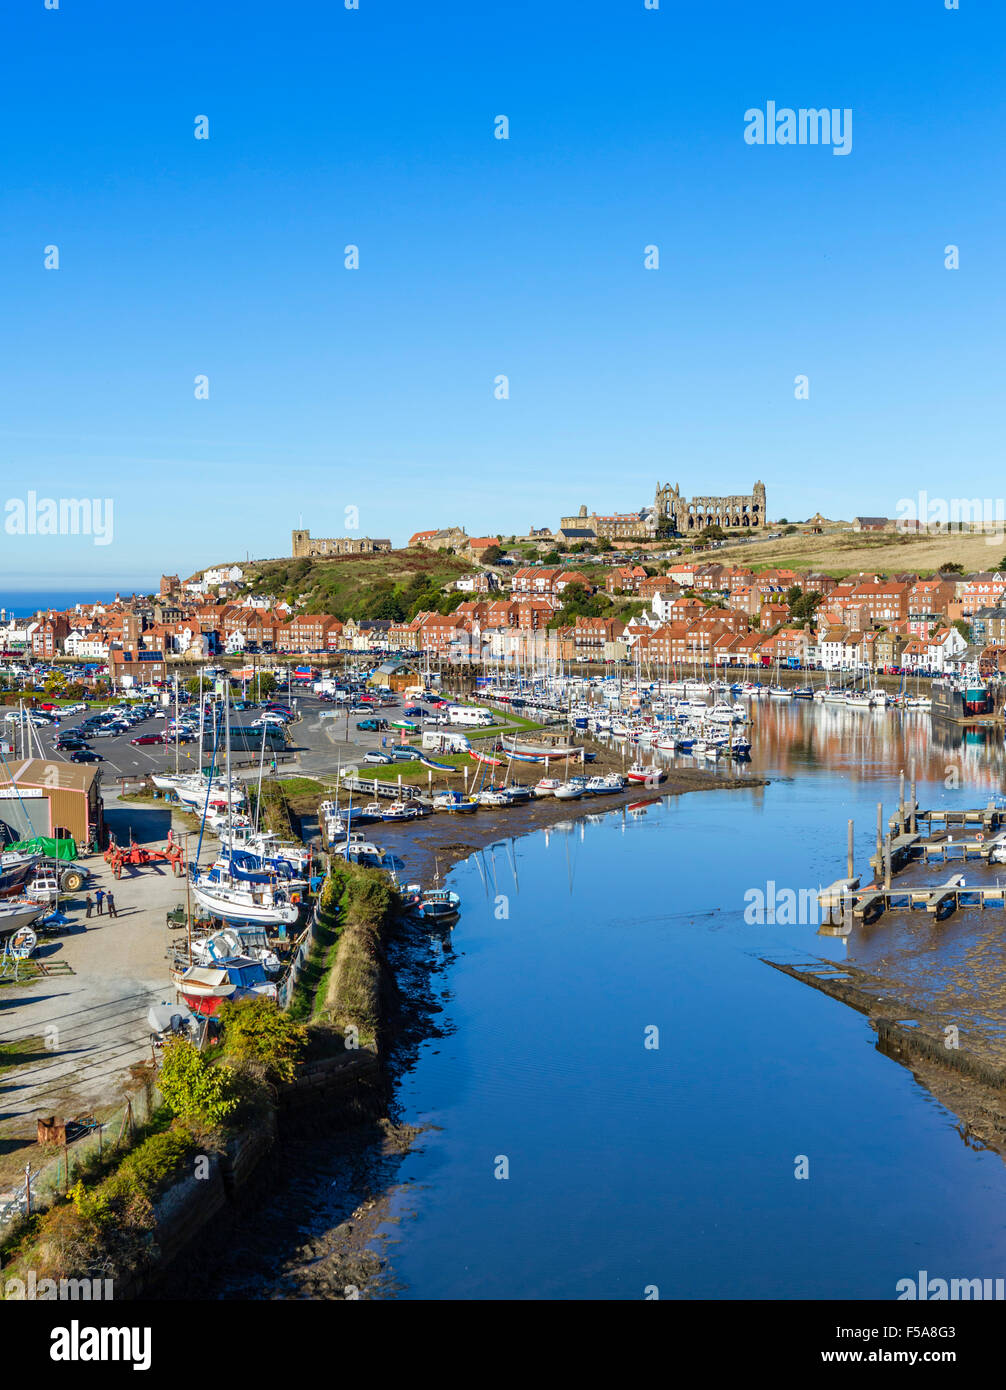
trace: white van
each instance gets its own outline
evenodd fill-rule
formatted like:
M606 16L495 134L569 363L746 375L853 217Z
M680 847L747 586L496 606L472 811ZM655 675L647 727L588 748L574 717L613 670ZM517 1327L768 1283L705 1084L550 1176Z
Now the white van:
M452 732L445 730L427 729L422 732L421 745L424 750L430 750L442 753L464 753L470 751L470 744L466 735L460 732Z
M491 726L495 720L492 712L484 708L473 706L450 705L447 712L448 722L453 725L472 726Z

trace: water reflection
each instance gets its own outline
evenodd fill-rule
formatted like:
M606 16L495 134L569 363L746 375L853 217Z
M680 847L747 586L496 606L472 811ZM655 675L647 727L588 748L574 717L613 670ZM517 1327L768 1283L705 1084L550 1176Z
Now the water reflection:
M763 959L848 962L875 974L880 992L901 990L913 1010L953 1010L986 1039L1001 1041L1006 1023L998 966L1006 940L1003 912L937 923L923 913L827 936L816 923L746 923L745 893L768 880L813 890L844 873L846 821L854 818L856 864L868 876L878 798L892 809L901 773L914 763L924 804L978 805L1002 784L1002 741L960 729L931 733L928 713L855 711L803 702L754 704L751 774L774 777L770 787L663 798L624 812L597 810L497 847L495 876L472 858L450 876L465 905L441 981L449 1035L424 1048L402 1079L397 1097L409 1122L437 1126L402 1164L403 1184L392 1198L391 1245L383 1245L398 1297L640 1298L651 1283L666 1297L893 1297L897 1279L916 1268L1000 1269L997 1227L1006 1217L1006 1184L999 1158L962 1145L957 1121L877 1046L862 1016L764 966ZM812 1181L793 1181L795 1154L810 1154ZM645 1029L659 1029L659 1049L644 1048ZM508 1158L509 1177L494 1176L499 1156Z

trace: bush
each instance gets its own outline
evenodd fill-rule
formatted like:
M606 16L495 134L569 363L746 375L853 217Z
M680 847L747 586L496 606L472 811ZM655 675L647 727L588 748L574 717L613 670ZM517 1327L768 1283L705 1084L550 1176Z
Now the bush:
M297 1071L306 1042L306 1030L280 1011L275 1001L265 997L233 1003L224 1001L219 1016L224 1029L226 1055L238 1062L251 1061L262 1065L269 1080L277 1082L291 1082Z
M174 1038L165 1042L162 1068L159 1079L160 1090L167 1105L175 1115L213 1125L222 1124L240 1104L234 1088L232 1069L226 1066L214 1066L185 1038Z

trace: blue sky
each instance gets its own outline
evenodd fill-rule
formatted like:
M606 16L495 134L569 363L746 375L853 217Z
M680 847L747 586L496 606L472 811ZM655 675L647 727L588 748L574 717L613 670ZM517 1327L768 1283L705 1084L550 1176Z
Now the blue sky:
M343 534L345 507L358 506L360 532L402 542L416 529L462 523L472 535L551 524L576 507L629 511L651 501L658 477L694 494L744 491L763 478L772 516L894 514L899 499L925 487L931 496L998 494L1003 440L1003 12L974 0L955 13L940 0L893 0L880 6L723 3L513 0L505 5L364 0L351 12L340 1L182 0L156 7L125 0L37 0L4 8L0 248L0 443L5 501L27 495L112 498L115 538L0 534L0 587L140 586L226 558L285 554L299 517L317 535ZM776 105L852 108L853 150L745 144L744 111ZM343 268L345 244L360 246L360 270ZM944 269L946 244L960 245L961 269ZM660 246L660 270L643 269L646 245ZM492 138L496 115L509 116L510 140ZM43 247L56 244L61 268L43 269ZM510 400L493 398L498 373L510 377ZM209 376L209 400L194 399L195 375ZM810 399L794 400L796 374L809 377ZM209 117L209 141L193 138L196 116Z

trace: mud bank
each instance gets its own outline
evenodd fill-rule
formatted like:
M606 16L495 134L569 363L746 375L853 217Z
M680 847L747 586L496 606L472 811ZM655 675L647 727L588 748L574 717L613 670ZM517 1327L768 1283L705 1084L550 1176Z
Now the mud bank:
M765 959L766 964L864 1014L877 1035L877 1051L910 1070L917 1082L959 1120L958 1132L969 1147L995 1150L1006 1162L1006 1074L979 1039L962 1042L957 1029L950 1030L906 988L900 996L892 991L892 982L853 966L823 961L798 967Z

